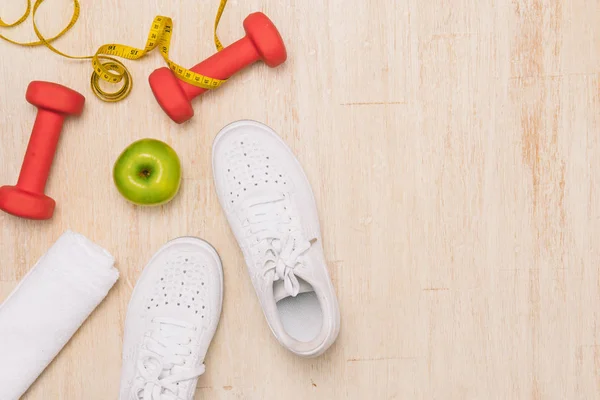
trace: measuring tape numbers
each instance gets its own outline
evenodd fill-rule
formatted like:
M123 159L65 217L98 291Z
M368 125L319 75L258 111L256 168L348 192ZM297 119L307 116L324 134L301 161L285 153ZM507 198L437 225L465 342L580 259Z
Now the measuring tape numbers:
M226 81L196 73L177 64L170 59L169 52L172 36L173 22L170 17L162 16L156 16L153 21L145 45L143 49L121 44L107 44L100 47L93 56L74 56L64 53L53 46L52 42L68 33L78 20L81 12L79 0L73 0L73 14L67 26L55 36L50 38L45 38L39 30L35 21L36 13L39 7L45 0L36 0L32 7L31 0L27 0L27 7L23 16L13 23L7 23L0 19L0 28L11 28L19 25L26 21L31 14L34 30L38 40L33 42L18 42L0 34L0 38L13 44L27 47L44 46L59 55L70 59L81 60L91 59L93 70L90 83L92 90L97 97L104 101L115 102L122 100L128 96L133 86L133 81L130 73L123 63L114 57L132 60L138 60L157 48L172 72L181 80L192 85L206 89L216 89ZM217 29L228 0L220 0L214 26L214 41L217 51L221 51L223 47L217 35ZM107 92L100 87L100 80L115 84L122 83L120 89L114 92Z

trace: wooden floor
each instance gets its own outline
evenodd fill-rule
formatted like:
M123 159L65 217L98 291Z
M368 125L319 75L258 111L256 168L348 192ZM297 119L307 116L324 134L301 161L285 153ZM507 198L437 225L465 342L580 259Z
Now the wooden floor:
M196 117L180 127L169 120L156 104L146 77L164 62L158 53L128 64L136 82L131 97L119 104L100 103L89 90L90 63L65 60L43 48L24 49L0 41L0 183L15 183L37 109L23 99L28 82L40 79L63 83L87 95L85 115L67 121L46 192L59 203L53 220L35 223L0 214L0 299L4 298L65 229L83 233L115 254L122 279L24 398L29 399L107 400L117 398L125 309L138 276L153 253L168 240L183 235L197 235L212 243L224 259L225 300L221 323L207 358L207 373L198 381L198 399L600 399L600 4L598 0L293 0L229 1L219 32L225 44L243 36L242 19L252 11L263 10L280 29L289 50L289 62L273 71L261 63L239 73L222 88L194 102ZM281 348L272 337L262 315L240 253L219 206L211 179L210 146L218 130L229 122L248 118L267 123L280 133L302 162L317 197L328 262L341 305L342 331L336 344L322 358L301 361ZM174 17L173 59L190 66L214 52L211 29L218 1L97 1L83 3L81 21L55 46L74 55L90 54L101 44L115 42L142 46L152 18L158 14ZM118 154L133 141L147 136L171 143L182 159L185 176L181 192L172 203L156 209L135 208L119 196L111 180L111 168ZM39 29L51 35L69 20L70 0L46 0L39 12ZM26 1L1 2L0 15L6 22L18 18ZM35 38L29 22L19 29L0 32L21 39Z

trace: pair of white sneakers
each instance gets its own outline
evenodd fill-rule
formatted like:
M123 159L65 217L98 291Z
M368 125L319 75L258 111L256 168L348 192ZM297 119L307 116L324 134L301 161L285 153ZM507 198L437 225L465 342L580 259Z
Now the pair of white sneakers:
M337 301L325 261L316 206L312 190L301 166L291 151L272 129L255 121L238 121L227 126L218 134L213 146L213 174L218 197L247 263L248 270L268 323L277 340L286 348L299 356L312 357L320 355L332 345L339 333L340 319ZM169 242L158 251L145 268L134 289L126 317L120 400L193 400L198 378L204 371L204 359L220 319L223 291L223 275L221 261L215 249L205 241L191 237L182 237Z

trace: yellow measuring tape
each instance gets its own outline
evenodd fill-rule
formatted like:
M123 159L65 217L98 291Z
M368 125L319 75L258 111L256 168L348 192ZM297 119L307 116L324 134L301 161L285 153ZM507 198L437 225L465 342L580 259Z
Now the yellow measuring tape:
M45 46L55 53L70 59L92 59L93 70L91 81L91 87L96 96L102 100L109 102L117 102L127 97L131 90L133 83L130 72L121 62L111 56L134 60L138 60L157 47L169 67L178 78L192 85L208 89L214 89L220 86L224 81L199 74L182 67L169 59L169 52L173 23L171 18L163 16L158 16L154 18L144 49L142 49L120 44L108 44L101 46L93 56L71 56L55 48L51 43L66 34L76 23L80 15L80 5L78 0L73 0L74 6L73 14L69 23L60 33L53 37L46 39L40 32L35 22L35 16L38 8L45 0L36 0L32 7L31 0L27 0L27 8L23 16L13 23L7 23L0 19L0 28L10 28L15 27L26 21L31 13L35 33L39 40L34 42L17 42L0 34L0 38L16 45L31 47L36 46ZM223 47L217 35L217 28L228 0L221 0L216 17L214 27L214 40L216 48L219 52ZM110 83L124 83L117 92L106 92L100 86L100 79Z

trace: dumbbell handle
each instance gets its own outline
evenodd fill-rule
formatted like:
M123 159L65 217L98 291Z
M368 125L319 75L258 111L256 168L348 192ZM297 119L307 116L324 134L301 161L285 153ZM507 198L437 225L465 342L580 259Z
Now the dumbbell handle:
M45 188L64 121L64 115L51 111L40 108L38 111L24 159L17 185L22 190L34 193L43 193Z
M246 36L221 50L190 69L191 71L213 78L223 80L227 79L237 72L249 65L259 60L260 56L250 38ZM178 81L187 98L190 100L208 90L206 89L194 86L182 81Z

